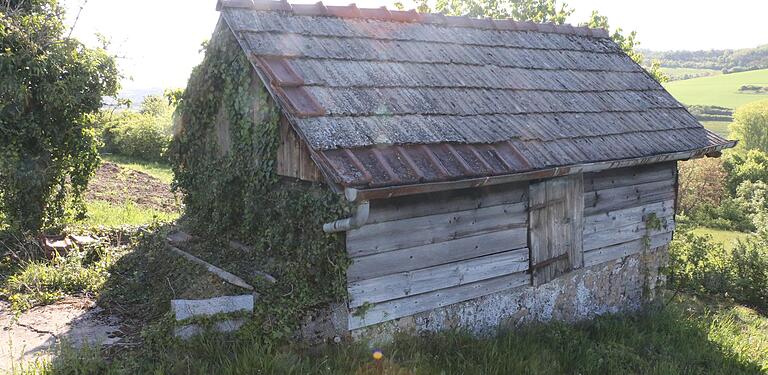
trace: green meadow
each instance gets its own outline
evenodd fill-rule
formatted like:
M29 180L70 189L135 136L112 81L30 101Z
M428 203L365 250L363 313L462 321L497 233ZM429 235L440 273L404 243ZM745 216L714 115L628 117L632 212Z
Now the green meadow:
M768 94L757 94L739 93L739 88L744 85L768 86L768 69L745 72L727 74L684 80L668 82L663 86L679 101L687 105L712 105L733 108L758 100L768 99Z

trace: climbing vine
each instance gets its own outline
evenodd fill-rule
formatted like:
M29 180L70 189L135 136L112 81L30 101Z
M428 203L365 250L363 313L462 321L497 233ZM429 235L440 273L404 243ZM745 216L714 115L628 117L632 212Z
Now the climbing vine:
M198 234L214 238L236 238L252 246L256 254L248 254L248 258L255 256L263 260L279 282L271 286L260 288L261 297L256 313L259 326L273 337L284 337L295 329L298 319L313 308L345 298L347 261L341 236L324 234L321 225L347 215L349 210L338 196L322 185L281 179L276 173L276 158L279 141L279 112L258 78L252 74L252 66L227 27L219 27L207 46L204 61L195 68L177 109L177 131L169 153L175 174L174 187L184 193L187 225Z

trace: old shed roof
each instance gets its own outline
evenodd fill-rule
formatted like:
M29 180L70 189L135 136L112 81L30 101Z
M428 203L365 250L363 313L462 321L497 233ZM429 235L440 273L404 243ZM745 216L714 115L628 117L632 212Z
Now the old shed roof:
M218 4L224 18L293 125L310 148L314 159L331 182L344 187L371 188L506 175L585 163L637 158L695 150L713 152L734 144L704 129L695 118L609 38L607 31L569 26L447 16L378 9L291 4L275 1L225 0Z

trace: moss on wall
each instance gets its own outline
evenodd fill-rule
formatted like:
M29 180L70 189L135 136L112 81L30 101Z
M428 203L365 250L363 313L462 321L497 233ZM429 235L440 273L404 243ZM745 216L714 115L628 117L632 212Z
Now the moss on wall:
M171 149L176 188L183 192L188 226L197 234L213 238L236 238L253 246L257 256L279 265L278 283L264 290L257 311L261 326L269 335L281 337L293 330L298 319L309 309L331 302L345 300L347 261L342 236L322 233L322 224L347 215L349 210L339 197L323 185L284 181L275 173L277 149L279 142L279 111L228 28L220 24L206 49L204 61L193 72L176 114L179 124ZM222 121L226 121L229 134L227 145L220 145Z

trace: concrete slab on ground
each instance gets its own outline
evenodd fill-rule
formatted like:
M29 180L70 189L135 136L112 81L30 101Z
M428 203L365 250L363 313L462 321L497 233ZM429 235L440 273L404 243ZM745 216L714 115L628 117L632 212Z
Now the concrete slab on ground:
M88 346L107 346L116 344L121 340L120 320L107 314L89 298L69 298L51 305L36 307L22 314L16 320L7 302L0 302L0 372L9 372L15 367L38 360L49 360L57 344L65 341L76 347Z

